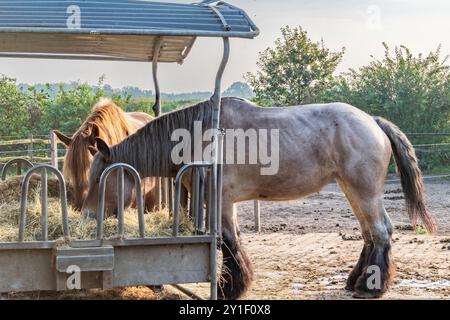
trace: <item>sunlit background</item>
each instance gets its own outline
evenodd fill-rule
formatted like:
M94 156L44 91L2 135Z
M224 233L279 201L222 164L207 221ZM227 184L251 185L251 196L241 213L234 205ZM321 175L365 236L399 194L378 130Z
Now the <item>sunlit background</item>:
M359 67L371 60L371 56L380 57L383 53L382 41L392 46L404 44L415 53L427 53L441 44L443 55L450 53L450 25L448 21L450 10L450 0L378 0L374 1L354 0L317 0L313 1L297 0L228 0L233 4L246 10L261 30L261 35L254 40L233 40L231 59L224 78L224 88L243 79L243 74L257 70L255 62L259 52L271 45L280 34L280 27L287 25L294 26L301 26L308 31L311 38L318 41L323 39L327 47L337 50L345 46L347 50L337 72ZM96 83L101 75L105 74L107 83L116 88L127 86L135 86L145 89L153 89L150 63L37 60L23 59L0 59L0 73L17 79L18 83L68 82L78 80L92 84ZM218 39L204 39L199 39L188 58L182 66L162 64L160 68L161 87L164 92L185 92L210 90L220 58L222 42ZM164 2L177 2L190 3L194 0L173 0Z

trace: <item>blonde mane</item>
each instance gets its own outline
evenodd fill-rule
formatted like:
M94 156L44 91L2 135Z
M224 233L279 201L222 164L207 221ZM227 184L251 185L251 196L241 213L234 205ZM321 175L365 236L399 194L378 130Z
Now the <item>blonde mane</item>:
M129 135L136 131L135 127L126 120L124 111L120 108L111 100L103 97L98 103L94 105L89 116L73 136L72 141L66 153L63 170L65 176L68 183L72 185L76 192L81 196L88 186L88 174L93 158L89 150L89 146L95 146L95 138L99 137L110 145L117 144Z

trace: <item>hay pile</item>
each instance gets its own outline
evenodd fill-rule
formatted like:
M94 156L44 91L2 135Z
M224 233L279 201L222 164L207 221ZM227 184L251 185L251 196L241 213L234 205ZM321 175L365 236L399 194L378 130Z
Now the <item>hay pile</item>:
M14 293L0 294L0 300L177 300L186 299L185 296L165 285L163 292L155 292L147 287L139 286L141 287L132 287L109 289L105 290L101 289L87 289L73 291L51 292L52 291L40 292Z
M22 186L23 176L15 176L9 178L4 181L0 181L0 204L15 201L20 201L21 190ZM48 178L48 191L49 197L58 197L59 193L59 181L55 178ZM37 194L40 189L40 175L33 174L30 179L29 188L29 194ZM67 191L68 201L71 202L72 200L72 194L70 189L68 186Z
M17 241L18 235L18 220L20 209L20 197L23 177L14 177L0 182L0 242L10 242ZM40 178L38 175L31 177L30 186L25 241L36 241L41 240L41 225L40 221L41 215L41 207L39 194L40 186ZM62 220L59 200L58 196L59 192L58 183L57 179L48 178L48 183L49 199L48 203L49 213L48 223L49 227L49 240L56 240L61 239L63 234L61 222ZM96 238L96 221L91 219L86 219L82 217L81 213L72 209L69 205L69 227L72 239L88 240ZM145 214L146 237L163 236L170 236L171 232L172 220L167 210L161 210ZM139 237L138 217L135 209L127 209L125 216L125 234L126 238ZM116 218L107 218L104 223L104 234L106 239L118 238L118 226ZM180 214L180 234L192 234L193 231L192 224L186 219L184 214ZM69 203L70 203L70 189L68 192Z

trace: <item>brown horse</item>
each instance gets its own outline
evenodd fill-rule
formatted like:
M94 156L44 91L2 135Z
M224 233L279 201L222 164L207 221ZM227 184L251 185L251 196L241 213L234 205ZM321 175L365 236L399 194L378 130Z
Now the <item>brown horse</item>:
M256 129L279 130L279 170L271 175L261 175L262 164L224 164L223 171L222 217L223 259L222 281L219 290L224 298L238 298L248 289L253 277L250 261L241 244L234 203L253 199L270 200L281 200L296 199L318 191L332 180L336 180L346 196L361 226L364 242L364 247L358 262L349 276L346 289L354 291L356 297L372 298L381 296L387 289L393 276L394 269L391 257L391 239L393 228L383 204L384 184L391 155L395 157L400 174L409 216L414 225L419 217L431 233L435 228L434 222L426 207L422 177L414 150L407 138L393 123L381 118L374 118L354 107L343 103L322 104L280 108L260 108L242 99L226 98L222 100L220 127L225 128L249 130ZM195 121L202 121L204 130L210 127L212 107L210 102L204 102L192 107L168 114L156 119L122 142L110 148L102 140L96 139L99 152L95 157L89 175L89 193L84 204L85 209L96 210L97 199L91 196L98 187L98 178L105 168L112 163L125 162L136 168L142 176L175 175L180 166L173 163L171 151L178 143L170 140L172 130L181 128L193 134ZM237 147L232 144L233 149L228 148L230 137L227 132L224 155L227 159L231 151L236 155ZM371 282L374 271L376 280L375 285ZM249 155L249 145L243 151ZM131 179L125 183L132 187Z
M130 135L153 119L150 115L140 112L125 113L115 104L110 99L102 98L98 103L93 106L91 113L85 121L73 136L69 137L55 129L54 132L60 141L64 143L67 149L65 157L63 170L67 183L73 188L74 200L74 207L80 211L88 188L88 172L94 155L97 151L96 144L96 138L100 138L112 145L118 143ZM155 183L153 178L149 178L145 180L146 202L146 209L150 210L153 208L155 200L154 189ZM116 205L116 201L106 202L107 212L114 212ZM126 198L126 205L130 205L132 198L132 194ZM107 189L111 195L117 191ZM114 179L112 174L110 179Z

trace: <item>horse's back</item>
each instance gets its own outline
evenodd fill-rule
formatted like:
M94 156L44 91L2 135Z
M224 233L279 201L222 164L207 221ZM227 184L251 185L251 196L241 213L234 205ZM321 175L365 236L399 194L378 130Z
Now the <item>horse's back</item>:
M134 126L136 130L144 126L149 122L154 119L152 116L146 113L142 112L128 112L124 114L128 122Z
M349 104L336 102L334 103L299 105L298 106L265 108L259 107L245 100L229 98L227 105L232 106L229 111L225 111L224 123L220 124L226 128L259 129L280 129L280 137L286 136L290 144L294 140L300 143L308 143L314 140L328 150L327 144L335 144L337 139L352 145L363 143L366 147L369 142L382 148L388 141L385 135L371 116L363 111Z
M361 171L374 169L372 165L379 166L383 171L389 161L390 153L390 145L388 139L370 115L350 105L342 103L319 104L287 107L263 108L237 101L232 104L237 106L233 110L224 112L221 125L226 128L239 129L279 129L279 169L274 176L261 176L259 165L253 166L239 165L225 166L225 171L231 174L229 179L239 181L239 186L234 185L239 194L236 198L244 200L255 197L255 193L258 197L276 200L293 199L320 190L323 185L357 167L361 167ZM275 190L271 187L275 184L279 187ZM244 183L242 177L249 183Z

